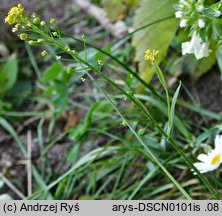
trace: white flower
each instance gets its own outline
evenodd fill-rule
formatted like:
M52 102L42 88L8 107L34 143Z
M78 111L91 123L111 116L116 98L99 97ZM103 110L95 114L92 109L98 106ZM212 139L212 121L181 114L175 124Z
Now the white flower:
M202 42L198 48L194 51L194 56L195 54L196 59L201 59L201 58L209 56L209 51L210 53L209 47L209 43L206 43Z
M205 21L203 19L199 19L198 22L198 23L199 28L204 28L205 26Z
M197 59L202 59L200 58L207 57L209 54L209 43L207 43L203 42L200 36L195 32L194 32L192 36L191 41L186 42L182 43L182 55L190 54L194 54Z
M182 19L180 22L180 27L182 28L187 26L188 20L186 19Z
M175 14L176 18L182 18L183 16L183 12L181 11L177 11Z
M196 33L195 31L192 36L191 41L182 43L182 53L183 55L187 54L191 54L195 52L194 51L198 48L201 43L202 40Z
M187 0L180 0L179 3L181 6L189 6L189 4L185 1Z
M220 17L221 15L221 11L217 10L215 10L214 13L214 17Z
M222 161L222 135L217 135L215 139L215 149L211 150L208 154L201 154L196 158L202 162L194 163L194 165L201 173L205 173L217 169ZM196 174L195 172L194 174Z
M199 12L203 12L204 8L204 6L202 5L197 5L196 10Z

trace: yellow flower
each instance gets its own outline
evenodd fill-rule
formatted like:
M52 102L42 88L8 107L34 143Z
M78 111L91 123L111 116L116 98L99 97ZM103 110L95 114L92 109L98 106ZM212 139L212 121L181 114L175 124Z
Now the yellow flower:
M26 24L28 20L27 18L28 18L26 13L22 5L20 4L18 4L17 7L15 7L11 8L9 12L7 17L5 18L5 22L11 25L14 24L19 24L24 25Z
M20 25L18 24L16 24L15 27L12 28L12 32L17 32L19 28Z
M156 57L159 53L159 50L153 50L147 49L145 52L145 60L147 60L151 62L154 62L156 58Z

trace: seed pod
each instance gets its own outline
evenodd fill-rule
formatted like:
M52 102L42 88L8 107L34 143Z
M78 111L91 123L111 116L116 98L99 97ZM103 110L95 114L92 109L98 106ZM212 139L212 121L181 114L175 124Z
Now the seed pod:
M33 24L35 25L39 25L40 23L41 22L39 17L37 17L33 19Z
M143 136L146 134L146 129L144 127L143 129L139 129L138 134L138 135L142 137Z

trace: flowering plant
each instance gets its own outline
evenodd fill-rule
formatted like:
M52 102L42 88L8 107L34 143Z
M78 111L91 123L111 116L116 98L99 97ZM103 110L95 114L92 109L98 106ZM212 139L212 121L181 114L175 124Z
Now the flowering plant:
M215 138L215 148L208 152L208 154L201 154L196 158L201 161L194 164L201 173L204 173L215 170L216 169L219 167L222 161L222 135L217 135Z
M174 140L171 135L175 118L174 117L175 113L174 112L177 99L180 90L181 84L178 87L171 101L171 99L168 91L168 86L165 78L160 68L156 63L159 57L159 50L146 49L145 54L145 58L154 69L166 94L166 105L165 102L165 98L147 85L151 92L160 99L162 103L167 109L167 127L163 128L161 124L158 123L143 103L136 97L132 91L127 91L114 80L110 79L106 74L101 71L102 61L97 61L98 65L96 67L88 61L86 54L84 57L76 52L63 38L57 26L56 20L53 17L48 24L35 15L29 17L25 12L21 4L16 7L13 7L4 21L11 25L15 25L12 32L19 32L20 39L26 41L29 45L34 46L44 43L49 44L55 47L57 52L53 54L57 61L63 61L70 60L73 62L78 63L85 72L88 77L94 84L117 112L123 121L123 126L128 127L133 133L141 146L146 150L150 160L158 166L182 193L185 197L189 199L191 198L187 192L177 183L177 181L169 172L161 162L144 142L142 137L146 135L147 130L150 124L141 129L137 133L131 123L118 108L112 98L106 93L93 76L93 72L100 77L115 89L119 91L126 100L129 99L138 109L151 124L152 130L156 132L174 148L189 166L198 176L207 187L210 192L216 198L218 197L213 187L209 184L207 180L200 172L210 171L218 167L221 161L221 151L218 151L218 148L206 157L204 157L208 159L203 161L203 156L199 157L205 165L210 166L203 170L201 165L198 167L193 164L180 147ZM192 48L193 52L200 56L203 55L203 51L197 54L198 48L208 50L208 47L203 47L206 42L199 34L197 31L193 36L192 41L184 45L189 50L194 44L196 49ZM91 123L91 118L87 114L86 123L73 132L73 139L80 139L83 135ZM51 54L50 49L41 51L41 56L44 57ZM134 71L127 69L129 73L140 81L141 79ZM68 66L65 72L70 75L76 68ZM122 62L108 53L107 55L115 59L119 64L123 65ZM86 45L85 37L82 35L82 40L78 40L84 43L84 49ZM199 27L205 25L203 20L199 22ZM67 172L69 174L64 177L58 179L62 180L71 173ZM142 84L147 84L142 79ZM49 189L54 186L51 183ZM179 1L185 4L186 1ZM62 89L63 85L58 87ZM104 55L105 51L101 50ZM86 81L83 77L81 80ZM63 93L61 97L65 97ZM199 42L196 44L197 39Z
M205 0L179 0L179 3L175 5L176 10L177 10L175 14L176 18L180 19L180 23L179 26L189 32L189 36L191 37L191 41L183 42L182 45L182 55L189 54L194 54L197 60L202 58L209 56L210 51L211 51L209 47L212 40L216 41L216 42L220 43L221 39L222 30L220 16L221 18L221 13L220 9L222 5L222 2L217 3L210 6L204 4Z

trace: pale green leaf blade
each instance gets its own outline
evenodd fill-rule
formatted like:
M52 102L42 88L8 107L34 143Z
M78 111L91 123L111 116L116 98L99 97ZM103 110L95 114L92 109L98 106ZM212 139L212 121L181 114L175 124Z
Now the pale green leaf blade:
M45 71L45 72L41 80L44 83L48 83L53 80L57 78L59 74L63 69L61 65L62 64L56 63L52 65Z
M168 129L167 133L168 131L168 135L170 135L173 125L174 119L175 108L177 100L180 90L181 86L181 82L180 82L178 87L177 88L175 93L172 99L170 114L170 116Z
M217 53L217 59L218 65L221 73L222 75L222 46L221 44L218 48Z
M160 63L166 54L169 47L176 31L178 24L178 20L174 16L175 11L173 7L174 4L177 3L177 0L143 0L140 5L140 6L136 12L134 19L134 29L140 28L140 27L152 22L165 18L167 18L160 22L134 34L132 43L136 50L136 60L139 61L139 69L141 76L146 82L150 82L153 76L154 72L152 66L147 63L144 59L144 53L147 48L160 50L160 53L158 57L157 63ZM172 18L168 17L172 16Z
M17 78L18 69L18 65L17 58L15 57L7 61L7 63L5 63L0 71L0 93L3 93L7 91L12 88L12 87L15 83Z

